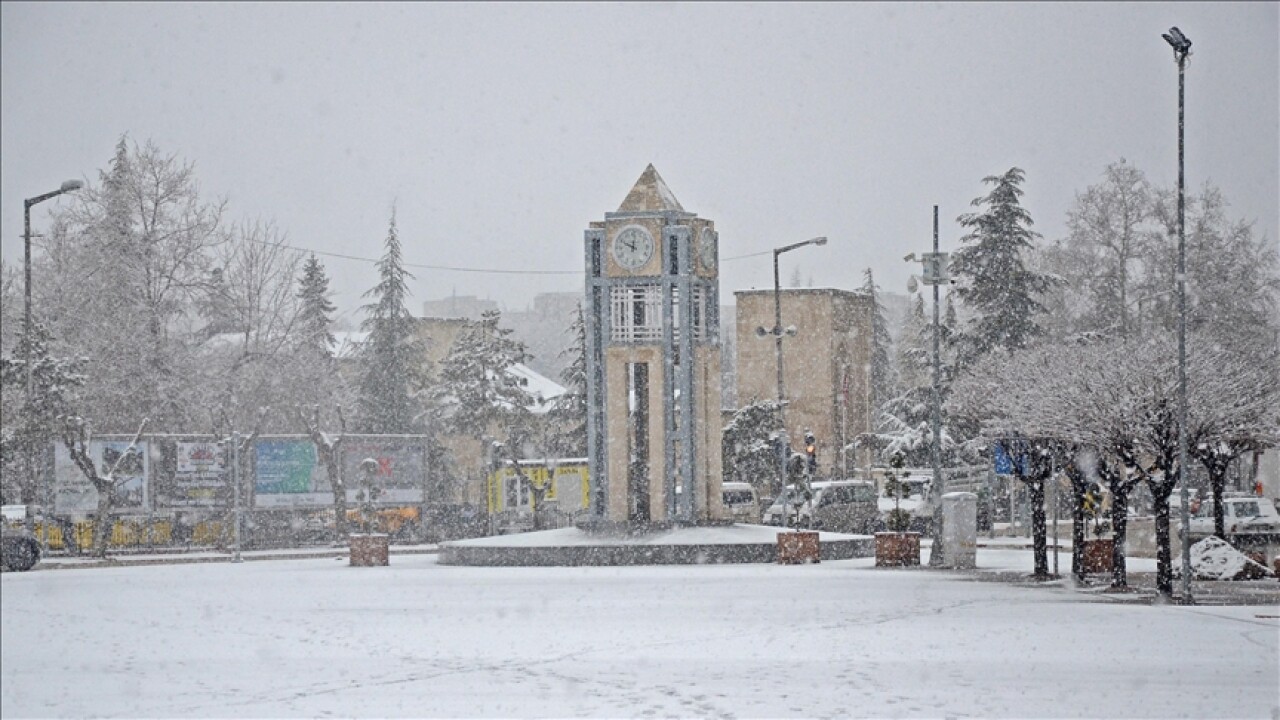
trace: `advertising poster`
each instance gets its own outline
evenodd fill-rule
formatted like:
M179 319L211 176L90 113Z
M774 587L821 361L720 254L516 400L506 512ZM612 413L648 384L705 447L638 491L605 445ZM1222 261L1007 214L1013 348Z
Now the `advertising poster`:
M169 500L172 505L180 507L212 507L220 504L221 497L226 494L227 470L223 449L213 440L201 441L177 441L175 445L176 465L173 484Z
M291 438L262 438L254 443L255 503L257 507L275 508L327 507L332 505L332 496L323 464L319 462L314 445L309 439Z
M91 440L88 445L88 452L100 476L105 476L119 460L115 475L114 508L116 512L143 511L147 506L147 482L150 466L147 441L140 441L134 452L126 453L130 443L126 440ZM54 512L60 514L89 514L97 511L98 492L75 464L65 446L58 445L55 452L55 481Z
M353 500L363 480L361 465L364 459L373 459L379 464L375 482L382 491L378 498L378 504L397 504L422 502L426 470L424 439L416 437L377 438L356 436L348 436L345 441L344 469L347 482L349 498Z

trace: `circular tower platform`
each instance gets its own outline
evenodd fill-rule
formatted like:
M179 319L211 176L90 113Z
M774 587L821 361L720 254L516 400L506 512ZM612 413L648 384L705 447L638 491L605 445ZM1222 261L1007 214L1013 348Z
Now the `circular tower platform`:
M611 533L593 532L574 527L441 543L438 562L443 565L476 566L605 566L683 564L772 563L777 561L777 537L782 528L728 523L724 525L679 527L632 533ZM875 556L873 536L819 532L819 547L821 560L834 560Z

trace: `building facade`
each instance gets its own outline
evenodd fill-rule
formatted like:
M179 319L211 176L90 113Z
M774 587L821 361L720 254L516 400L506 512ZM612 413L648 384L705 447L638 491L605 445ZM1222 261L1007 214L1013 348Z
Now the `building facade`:
M843 449L872 427L870 373L872 333L872 299L863 292L824 288L820 289L782 289L780 295L782 326L795 326L796 334L782 338L783 377L787 402L785 412L786 427L793 451L804 452L804 432L811 431L817 439L818 474L825 477L848 477L867 460ZM739 407L758 400L777 399L776 339L771 335L759 336L756 328L773 329L775 318L775 298L773 290L736 291L737 397Z

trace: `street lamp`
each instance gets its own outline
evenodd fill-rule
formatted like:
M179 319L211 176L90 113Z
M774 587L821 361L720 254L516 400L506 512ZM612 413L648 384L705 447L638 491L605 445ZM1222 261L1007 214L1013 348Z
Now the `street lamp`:
M1178 432L1179 458L1178 483L1181 489L1182 561L1182 587L1183 603L1191 605L1190 582L1189 512L1189 496L1186 480L1186 426L1187 404L1186 354L1185 229L1184 130L1185 66L1192 42L1176 27L1171 27L1168 33L1161 35L1173 49L1178 68L1178 260L1177 282L1179 311L1179 353Z
M787 528L786 463L789 447L789 437L786 432L785 415L785 397L782 352L782 340L784 335L793 336L797 333L794 326L783 328L781 317L780 294L779 255L809 245L825 245L828 241L824 235L800 242L773 249L775 324L770 330L759 326L756 331L757 336L773 335L775 340L776 380L779 419L782 431L779 467L780 471L780 491L783 520L783 528Z
M31 306L32 292L31 257L31 237L30 214L32 206L65 193L77 190L83 187L83 182L74 179L63 182L59 189L32 198L24 199L24 333L26 337L24 355L27 413L30 413L33 400L33 382L31 350L32 346L31 326L32 320ZM28 470L27 477L29 482L36 474L36 464L34 460L34 449L29 446L27 454ZM38 491L38 483L34 483L32 491Z

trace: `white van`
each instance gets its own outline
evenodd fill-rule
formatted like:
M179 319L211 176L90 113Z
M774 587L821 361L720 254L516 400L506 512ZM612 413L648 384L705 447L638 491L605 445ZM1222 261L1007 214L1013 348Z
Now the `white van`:
M761 520L761 510L757 493L753 485L745 482L723 482L722 487L722 499L727 517L735 522L739 522L751 524L759 524Z

